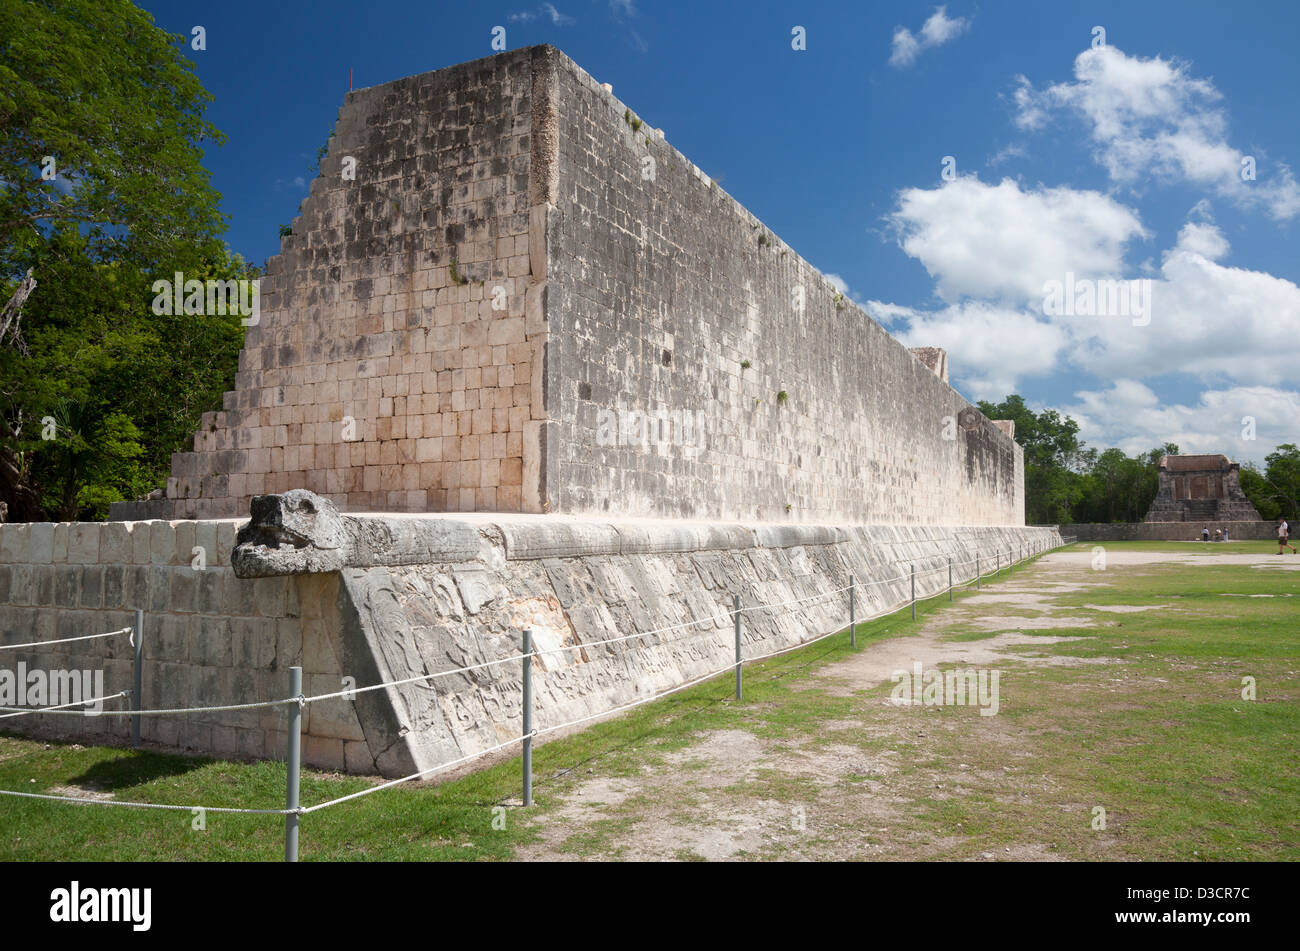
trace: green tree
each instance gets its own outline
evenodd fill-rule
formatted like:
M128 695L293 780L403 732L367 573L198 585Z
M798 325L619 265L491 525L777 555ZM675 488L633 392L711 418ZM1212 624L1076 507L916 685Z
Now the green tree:
M1281 444L1265 458L1266 470L1262 473L1253 465L1242 466L1240 479L1243 490L1262 517L1267 520L1274 520L1280 516L1285 517L1290 521L1300 520L1300 447L1294 444Z
M219 131L202 117L210 100L183 52L185 38L159 31L148 14L124 0L0 0L0 307L0 483L0 499L9 505L11 519L102 517L110 501L153 489L165 479L168 455L186 444L204 410L215 407L233 377L242 332L237 316L166 316L152 313L152 280L182 271L187 278L256 276L218 240L225 223L202 162L203 144L223 141Z
M1072 507L1082 495L1083 479L1076 469L1087 462L1083 445L1077 438L1078 422L1051 409L1035 415L1019 395L1010 395L1000 405L981 400L977 406L984 415L992 419L1010 419L1015 421L1015 438L1024 450L1025 495L1027 521L1038 524L1070 522Z

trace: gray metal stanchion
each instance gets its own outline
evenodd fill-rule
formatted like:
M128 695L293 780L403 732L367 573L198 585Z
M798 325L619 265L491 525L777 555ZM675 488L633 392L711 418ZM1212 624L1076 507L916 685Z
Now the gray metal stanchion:
M912 620L916 620L916 578L915 565L911 564L911 608Z
M952 567L952 560L949 556L947 565L948 571L948 591L950 604L953 600L953 590Z
M135 611L134 638L134 669L132 703L132 708L136 715L132 717L132 746L138 749L141 745L141 717L138 712L142 709L142 658L143 636L143 612L140 608Z
M850 629L850 641L851 647L856 647L855 614L855 580L853 575L849 575L849 607Z
M740 595L735 595L733 600L734 612L734 632L735 650L736 700L740 701L742 697L742 636L740 606Z
M532 781L532 659L533 648L531 627L523 630L522 689L523 738L522 743L522 800L524 808L533 806Z
M298 862L298 847L299 815L295 810L299 809L302 705L298 702L288 703L288 728L286 809L291 810L285 816L285 862ZM302 697L302 667L290 667L290 697L297 698Z
M1001 564L1000 549L995 553L996 557L996 575L1000 577L1001 573Z
M977 550L976 557L976 582L977 590L980 590L981 586L981 575L980 556Z

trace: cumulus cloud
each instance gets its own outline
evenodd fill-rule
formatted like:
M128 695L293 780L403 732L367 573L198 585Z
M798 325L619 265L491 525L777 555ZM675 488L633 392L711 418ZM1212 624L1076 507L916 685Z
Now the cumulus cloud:
M1181 229L1176 245L1165 252L1159 278L1151 282L1151 324L1142 327L1121 319L1073 318L1072 359L1081 367L1103 377L1135 376L1145 378L1184 372L1208 381L1222 380L1258 384L1300 380L1296 341L1300 339L1300 286L1264 272L1222 265L1219 260L1229 252L1229 244L1217 227L1203 223L1188 223Z
M941 45L953 39L968 29L970 20L964 17L950 18L946 15L946 6L939 6L923 24L918 34L913 34L908 28L901 26L897 27L892 39L890 65L901 68L912 65L921 52Z
M1183 453L1224 452L1236 461L1253 461L1262 465L1264 457L1282 443L1293 443L1297 441L1296 420L1300 418L1300 392L1268 386L1243 386L1206 390L1194 404L1163 400L1149 386L1132 379L1118 379L1104 390L1076 392L1077 403L1063 409L1080 424L1080 436L1089 443L1116 446L1129 454L1147 451L1168 442L1176 442Z
M935 280L939 295L949 303L968 297L1024 302L1042 299L1044 283L1072 272L1078 277L1110 277L1122 272L1124 248L1130 240L1147 235L1136 212L1101 193L1063 188L1023 188L1009 178L993 186L970 176L964 176L935 189L912 188L901 191L896 209L887 217L904 252L920 261Z
M1022 379L1053 372L1070 339L1064 329L1029 312L982 302L966 302L929 313L879 301L871 301L865 306L869 315L881 322L907 321L907 328L894 333L908 347L938 346L948 351L950 372L961 379L965 391L975 399L999 400L1018 389Z
M1217 261L1228 253L1229 245L1222 233L1215 225L1207 223L1188 222L1180 231L1178 239L1178 247L1197 254L1211 261Z
M981 397L999 397L1015 390L1021 379L1067 364L1105 379L1157 379L1189 374L1207 384L1276 385L1300 380L1300 287L1285 278L1224 263L1232 248L1204 203L1198 203L1143 285L1144 311L1127 316L1104 309L1047 311L1044 294L1048 281L1136 280L1123 261L1126 243L1146 233L1136 212L1099 193L1061 188L1024 189L1009 179L992 186L967 176L935 189L905 189L889 218L901 249L927 267L944 307L925 311L873 300L867 309L877 320L900 327L899 336L911 346L943 346L952 353L952 376Z
M1208 189L1241 205L1262 207L1277 221L1300 215L1300 187L1287 164L1269 165L1250 155L1257 179L1243 178L1243 161L1249 157L1227 141L1228 118L1220 105L1222 95L1211 81L1192 76L1185 62L1129 56L1113 46L1102 46L1081 52L1074 61L1074 81L1052 84L1037 90L1026 77L1020 76L1014 95L1018 125L1029 130L1041 127L1057 112L1070 112L1082 118L1090 130L1094 157L1115 183L1134 184L1148 177L1165 182L1185 182Z

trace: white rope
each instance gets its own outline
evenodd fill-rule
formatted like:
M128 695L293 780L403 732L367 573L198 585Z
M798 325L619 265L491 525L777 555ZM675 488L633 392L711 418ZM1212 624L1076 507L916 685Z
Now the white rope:
M515 655L464 667L424 674L393 681L384 682L359 688L351 688L325 694L301 697L303 704L317 701L342 697L350 698L354 695L388 687L430 680L455 674L477 670L509 663L517 663L523 658L523 654Z
M403 783L442 771L523 741L526 737L521 736L497 745L457 759L354 793L308 807L297 809L298 813L303 815L373 793Z
M123 698L131 694L131 690L125 690L118 693L54 706L35 708L0 707L0 711L6 711L0 719L59 710L70 707L89 705L107 700Z
M539 656L547 654L617 643L680 629L711 623L716 624L730 621L732 612L725 615L709 617L686 622L681 622L665 627L623 636L533 651L532 656ZM517 659L521 659L525 655L520 654Z
M517 737L494 746L365 790L299 810L303 815L419 778L437 773L523 741L529 737L535 737L600 718L612 716L632 708L662 699L735 669L734 663L694 678L667 690L597 713L541 729L536 729L526 736ZM802 642L775 653L782 653L810 645L833 635L843 633L843 630L836 630L808 641ZM880 614L863 619L869 621L899 609L894 607ZM765 659L776 654L770 654L752 658L744 658L743 662Z
M0 650L4 650L35 647L101 638L110 637L133 632L132 626L118 630L104 633L53 640L32 642L19 644L0 645Z
M845 586L840 588L834 589L822 594L810 596L805 598L770 604L757 605L749 607L742 607L739 612L744 613L762 610L768 610L779 607L804 603L806 602L825 599L835 594L849 590L850 586Z
M868 587L885 584L899 583L908 579L903 576L896 576L898 577L866 582L855 582L855 587Z
M669 689L641 699L598 713L534 731L534 735L540 735L604 717L661 699L710 679L735 670L735 662ZM819 636L767 654L742 658L742 665L765 659L812 645L829 637L844 633L847 628L834 630ZM911 601L904 601L873 615L860 619L855 619L855 625L875 620L893 613L908 605Z
M299 696L278 700L203 707L117 711L100 711L95 716L120 717L167 715L178 715L192 713L206 713L242 710L277 706L305 702L305 698ZM32 711L33 712L50 712L63 715L81 715L80 711L72 711L53 708Z
M277 815L284 815L296 811L285 809L251 809L228 807L216 807L162 804L59 796L6 790L0 790L0 795L86 804L153 809L192 811L196 809L213 813L231 813Z

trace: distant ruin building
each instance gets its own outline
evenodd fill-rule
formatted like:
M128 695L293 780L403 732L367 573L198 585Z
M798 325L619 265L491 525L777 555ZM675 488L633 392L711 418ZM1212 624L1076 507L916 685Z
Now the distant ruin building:
M1261 517L1244 493L1239 482L1239 466L1220 453L1196 455L1163 455L1158 465L1159 487L1157 495L1145 518L1145 522L1193 522L1260 521Z

